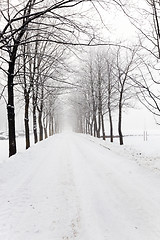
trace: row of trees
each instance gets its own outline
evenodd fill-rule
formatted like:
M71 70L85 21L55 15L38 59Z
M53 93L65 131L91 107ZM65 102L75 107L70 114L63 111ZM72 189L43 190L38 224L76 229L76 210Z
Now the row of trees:
M79 92L75 99L71 100L74 102L73 106L77 112L77 119L76 130L79 132L88 133L95 136L99 138L102 136L104 141L106 138L106 124L105 124L107 117L109 121L110 137L110 141L113 142L113 111L118 115L118 130L120 142L121 146L123 144L122 123L122 113L124 107L129 107L133 106L134 89L134 75L136 50L127 50L120 47L118 48L108 48L108 50L103 49L99 49L90 55L88 59L84 64L79 74L80 78L79 77L78 83L80 87Z
M83 115L77 125L77 131L89 133L99 137L100 135L100 128L103 139L105 139L104 122L104 116L108 115L110 126L110 137L113 142L113 135L112 112L117 110L118 114L118 131L120 140L120 144L123 144L123 140L121 127L122 119L122 110L125 105L130 106L130 99L134 97L138 98L143 105L151 112L154 114L157 124L159 124L160 108L160 91L159 87L160 83L159 73L160 45L160 2L156 0L145 0L135 4L132 0L133 5L121 5L123 12L128 18L137 31L137 40L135 36L134 47L130 46L130 50L126 50L121 47L108 52L107 50L102 54L96 54L86 63L84 72L81 76L82 94L76 98L74 106L79 106L78 114Z
M20 100L24 106L24 124L26 143L26 149L30 148L30 125L34 126L33 127L34 141L36 143L46 138L54 133L58 130L57 124L58 124L56 116L57 114L58 96L63 93L64 86L62 86L63 78L63 68L65 51L64 47L57 44L52 45L47 41L40 41L41 37L38 29L36 37L39 41L33 41L33 43L27 42L22 46L19 47L15 66L15 78L14 82L15 92L15 98ZM31 116L32 114L32 124L30 124ZM26 39L30 35L27 33ZM67 87L65 85L65 90ZM58 80L61 79L61 82Z
M29 108L33 114L33 125L34 141L36 144L39 138L40 142L45 137L46 138L53 133L54 126L53 121L57 99L62 90L62 86L57 82L59 78L63 79L63 76L60 72L62 65L64 61L63 57L64 53L64 49L56 44L51 46L49 42L37 41L36 40L32 43L27 43L19 49L20 56L17 60L16 69L16 82L18 86L19 91L23 90L22 92L24 99L25 110L24 117L25 130L26 142L26 148L30 147L29 115ZM38 139L37 122L39 126L39 137ZM40 40L42 37L37 34L36 38ZM49 133L46 132L48 128Z

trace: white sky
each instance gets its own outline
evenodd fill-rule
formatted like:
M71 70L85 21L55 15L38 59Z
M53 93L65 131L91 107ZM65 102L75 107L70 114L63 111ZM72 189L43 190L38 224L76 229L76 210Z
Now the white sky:
M155 120L153 114L143 107L141 108L143 109L129 109L128 112L123 114L124 117L123 122L123 127L124 133L138 133L143 134L144 131L148 131L148 133L159 133L160 135L160 126L155 123Z
M146 109L143 105L139 103L139 107L135 109L130 109L126 110L123 114L123 122L122 120L123 125L123 129L122 129L124 133L139 133L143 134L143 131L146 130L151 133L159 132L160 135L160 126L156 124L153 114ZM114 9L112 13L110 10L110 14L109 16L105 18L106 22L106 26L108 21L111 30L109 36L110 34L111 39L122 39L122 41L132 43L134 44L137 39L137 33L136 35L137 29L136 31L133 25L132 25L128 19L122 12L118 12L118 15L117 13L115 9ZM141 4L145 2L141 1L137 4ZM115 124L115 128L117 127ZM106 31L105 29L104 32Z

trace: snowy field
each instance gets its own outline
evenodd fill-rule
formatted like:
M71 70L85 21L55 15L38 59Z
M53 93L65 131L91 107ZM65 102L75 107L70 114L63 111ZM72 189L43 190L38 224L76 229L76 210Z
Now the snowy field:
M119 145L119 139L114 139L114 143L110 143L108 139L105 141L94 138L87 136L87 138L102 146L107 147L112 151L126 158L131 159L135 161L140 165L151 169L156 172L159 172L160 170L160 135L151 135L153 134L149 135L148 134L147 141L144 141L144 139L143 135L141 136L128 136L124 137L124 145L122 146Z
M142 136L136 137L125 137L125 146L119 146L118 143L111 144L107 139L106 143L102 140L80 134L73 134L59 134L52 137L31 147L28 151L24 151L24 138L18 138L18 147L20 151L17 155L7 160L7 149L8 145L6 140L0 141L1 162L0 167L0 239L5 240L97 240L160 240L160 234L160 151L159 144L160 136L149 136L147 142L144 142Z

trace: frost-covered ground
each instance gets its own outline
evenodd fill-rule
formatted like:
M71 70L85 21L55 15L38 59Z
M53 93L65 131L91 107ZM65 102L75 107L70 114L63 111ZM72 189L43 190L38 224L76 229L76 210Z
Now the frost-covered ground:
M148 142L144 142L142 137L129 137L125 138L126 146L119 146L118 143L110 144L108 140L105 142L102 140L79 134L59 134L33 146L28 150L24 152L20 138L18 144L21 151L14 157L7 159L6 153L1 157L0 172L0 239L5 240L97 240L160 240L160 174L158 170L159 166L160 152L158 145L159 137L149 137ZM7 146L3 139L0 143L0 151L5 153Z
M98 144L102 146L107 147L112 151L120 155L133 160L137 162L140 165L149 168L153 171L158 172L160 171L160 135L154 135L150 134L152 135L148 135L147 140L145 142L143 136L130 136L124 137L124 145L122 146L119 145L119 141L118 139L114 139L114 143L110 143L108 138L106 141L105 141L95 138L88 136L86 137Z
M0 140L0 163L1 163L7 160L8 158L8 140ZM24 152L25 150L25 138L22 136L20 136L16 138L17 144L17 151L20 152ZM31 136L31 145L33 145L33 136Z

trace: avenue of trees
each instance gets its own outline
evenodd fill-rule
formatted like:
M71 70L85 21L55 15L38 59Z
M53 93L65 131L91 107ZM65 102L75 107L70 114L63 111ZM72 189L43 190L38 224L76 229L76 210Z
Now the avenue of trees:
M75 88L77 93L72 96L72 106L76 114L75 130L79 132L88 133L96 137L102 137L104 141L109 134L110 140L112 143L114 136L113 121L113 115L116 115L118 124L117 125L120 143L123 144L123 134L122 130L123 112L124 108L133 107L134 98L139 99L156 117L157 124L159 123L160 109L159 77L160 41L160 4L159 0L142 0L140 4L136 0L125 1L115 0L111 1L73 0L55 0L51 1L41 0L29 0L25 1L21 0L0 0L0 92L0 101L6 100L8 123L9 147L9 156L14 155L17 151L16 141L15 116L15 99L17 95L20 97L24 107L24 124L26 144L26 148L30 148L30 132L33 131L34 141L36 143L59 131L59 118L58 120L59 97ZM98 34L101 30L97 26L97 18L107 30L104 16L113 5L115 11L121 11L134 27L136 37L134 43L128 43L120 41L115 42L114 39L106 40L102 39ZM73 74L74 81L68 81L67 77L67 71L71 72L67 62L70 56L76 54L84 59L79 64L75 74ZM106 128L106 119L108 119L109 127ZM81 50L76 50L80 46ZM92 51L87 49L92 47ZM32 124L33 129L29 129ZM82 49L83 54L79 53Z
M30 101L30 95L32 95L34 130L35 142L37 142L36 123L36 112L38 109L38 120L40 128L40 141L42 138L42 115L48 116L48 110L45 110L47 104L43 102L58 91L52 86L51 81L57 79L56 67L59 60L59 55L63 55L63 50L57 50L54 52L56 45L77 45L81 44L81 35L85 35L85 40L83 44L88 45L91 41L93 36L90 37L90 32L94 32L85 19L84 19L82 24L80 20L84 16L79 8L83 8L83 4L90 4L92 8L96 4L91 1L81 0L38 1L36 0L19 1L5 0L1 0L1 4L0 17L1 21L0 34L0 62L1 60L0 66L1 72L6 75L7 87L7 108L8 122L9 144L9 156L14 155L17 151L16 146L15 123L15 104L14 93L15 85L21 85L24 91L25 111L25 121L26 143L27 149L30 145L29 141L28 112ZM51 100L55 103L55 97ZM42 114L44 108L46 113Z
M84 63L80 73L79 71L79 78L78 83L80 87L78 96L77 96L73 106L78 111L77 116L77 124L76 128L78 132L88 133L98 138L102 137L104 141L106 138L106 132L105 128L106 117L109 121L109 131L110 141L113 142L113 115L114 111L118 117L118 133L121 146L123 144L122 123L123 108L132 107L131 101L134 102L135 89L134 74L135 64L136 50L127 50L119 47L113 49L109 48L105 52L105 48L99 49L93 53L90 54L88 59Z

